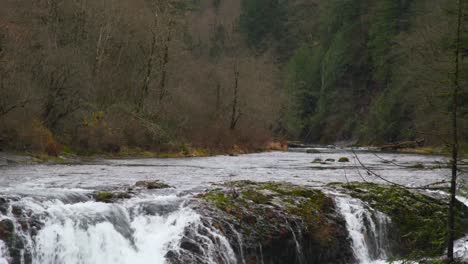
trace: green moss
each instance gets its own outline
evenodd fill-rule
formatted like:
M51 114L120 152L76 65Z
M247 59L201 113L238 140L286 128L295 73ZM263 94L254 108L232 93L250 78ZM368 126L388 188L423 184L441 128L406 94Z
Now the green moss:
M96 193L95 197L96 201L101 202L110 202L114 196L114 194L110 192L105 191L101 191L101 192Z
M138 187L143 187L149 189L161 189L170 188L171 186L158 180L154 180L156 181L139 181L135 183L135 186Z
M263 194L256 190L250 189L251 190L244 191L242 192L242 196L245 198L250 200L258 204L266 204L270 203L271 199L271 196L268 196Z
M346 162L349 162L349 159L346 157L342 157L337 161L340 162L344 162L342 163Z
M409 168L418 169L424 169L425 167L424 165L420 163L415 163L417 164L414 164L410 166L409 167Z
M219 189L217 189L200 196L204 199L214 204L215 206L224 211L229 211L233 208L238 206L235 205L235 198L227 195L224 193Z
M70 155L73 155L74 153L71 149L70 147L66 146L65 145L62 149L62 153Z
M315 158L312 162L313 163L322 163L322 159L318 158Z
M258 242L268 245L273 237L287 237L290 230L291 221L300 220L305 235L316 245L327 247L333 247L338 245L341 234L337 225L337 216L335 212L333 200L320 191L305 187L287 183L269 182L236 181L225 184L225 188L215 189L198 196L228 214L239 222L243 234ZM236 188L239 195L231 195L234 191L230 188Z

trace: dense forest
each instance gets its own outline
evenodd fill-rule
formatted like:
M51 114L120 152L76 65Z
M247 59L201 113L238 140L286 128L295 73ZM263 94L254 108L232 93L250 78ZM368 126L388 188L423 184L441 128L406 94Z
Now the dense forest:
M453 82L454 65L453 61L457 19L456 0L148 0L0 0L0 148L54 153L63 150L121 152L130 149L165 151L183 150L188 146L223 150L235 148L261 149L274 140L296 140L325 143L347 141L365 144L378 144L423 138L430 144L442 145L449 131L450 93ZM462 67L459 98L462 142L468 142L467 124L468 70ZM468 22L463 29L462 66L468 64Z

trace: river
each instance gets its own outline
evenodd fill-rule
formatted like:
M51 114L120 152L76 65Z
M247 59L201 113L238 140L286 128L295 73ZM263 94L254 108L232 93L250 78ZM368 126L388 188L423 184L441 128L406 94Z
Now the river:
M218 183L234 180L271 181L283 181L301 185L310 185L318 188L328 183L362 181L385 183L381 179L366 172L358 163L361 162L378 174L393 182L407 186L422 186L435 182L447 180L449 171L442 166L448 161L444 157L431 155L376 153L359 149L354 156L350 149L318 148L319 153L306 153L306 149L297 149L287 152L274 152L232 156L220 156L200 158L100 160L88 163L68 165L14 165L0 166L0 196L5 207L0 214L0 220L10 219L13 223L15 232L20 235L16 245L7 247L5 242L0 242L0 263L86 263L165 263L168 251L177 250L187 226L201 225L201 216L186 203L190 198ZM367 212L356 212L363 208L358 201L354 201L338 194L337 203L346 221L353 244L354 255L362 263L385 262L384 245L380 245L382 252L372 259L363 241L360 223ZM104 190L127 189L142 180L159 180L173 187L168 189L138 191L132 198L113 203L103 203L94 201L89 194ZM216 263L212 255L222 250L224 263L242 263L226 240L212 227L207 232L218 237L219 244L212 244L207 240L205 263ZM468 241L457 241L457 254L461 256L468 252ZM347 157L350 162L336 162L343 157ZM378 221L383 221L387 221L383 215Z

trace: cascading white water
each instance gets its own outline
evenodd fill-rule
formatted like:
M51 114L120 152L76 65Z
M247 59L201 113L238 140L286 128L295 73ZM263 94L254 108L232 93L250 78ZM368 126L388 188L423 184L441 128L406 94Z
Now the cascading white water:
M455 257L463 260L468 262L468 233L466 236L456 241L455 240L454 249L454 253ZM457 199L468 207L468 198L457 196Z
M121 203L106 204L93 201L88 201L68 204L59 200L39 201L30 198L26 198L13 202L15 206L20 206L25 211L31 212L39 218L42 226L33 238L27 233L17 229L26 240L25 251L29 248L32 263L45 264L65 263L70 264L91 264L98 263L102 264L155 263L166 263L166 253L172 250L179 250L179 242L187 228L192 226L196 229L201 224L200 217L196 212L184 205L183 201L175 195L165 196L150 195L146 197L133 198ZM9 258L5 244L0 244L0 264L8 263ZM10 207L9 213L2 215L0 219L11 219L17 227L20 226ZM208 258L212 253L207 251ZM215 261L207 261L207 263L215 263Z
M388 243L386 230L391 221L389 217L382 213L371 209L361 201L350 197L334 193L335 201L337 206L345 220L346 224L352 244L352 250L357 261L362 264L375 263L382 263L387 257L387 249Z
M8 259L6 258L7 254L7 248L4 242L0 240L0 264L8 264Z

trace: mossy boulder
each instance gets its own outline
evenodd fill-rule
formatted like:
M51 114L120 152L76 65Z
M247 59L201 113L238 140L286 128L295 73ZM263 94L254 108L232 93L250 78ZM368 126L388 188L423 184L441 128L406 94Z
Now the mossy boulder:
M392 230L392 237L394 249L394 253L399 257L406 258L413 258L439 256L443 254L446 248L447 242L447 219L448 205L447 201L432 197L415 190L411 190L396 186L386 185L382 185L371 183L350 183L348 184L334 184L335 187L339 185L348 193L352 196L368 203L371 207L388 215L392 220L393 225ZM456 226L456 233L458 238L462 237L468 233L468 208L461 203L457 203Z
M232 226L240 233L243 239L243 252L246 263L259 263L261 253L264 263L301 263L304 259L309 263L352 263L354 259L351 249L345 222L336 211L334 201L319 190L287 183L279 183L273 182L259 183L248 181L236 181L199 195L199 197L207 206L200 210L202 215L208 216L216 222L211 224L217 227L230 241L232 245L238 245L238 239L233 235Z
M424 165L420 163L415 163L417 164L410 165L409 168L416 169L424 169L425 167Z
M170 188L171 186L158 180L154 180L156 181L140 181L136 182L135 186L137 187L149 189L161 189Z
M127 199L131 198L131 194L129 192L119 191L112 192L110 191L99 191L94 194L94 197L97 202L109 203L113 203L120 199Z
M345 157L340 157L342 158L339 158L338 162L340 162L344 163L349 162L349 158Z
M13 222L9 219L4 219L0 221L0 240L5 241L10 241L14 238L15 232L15 228Z

